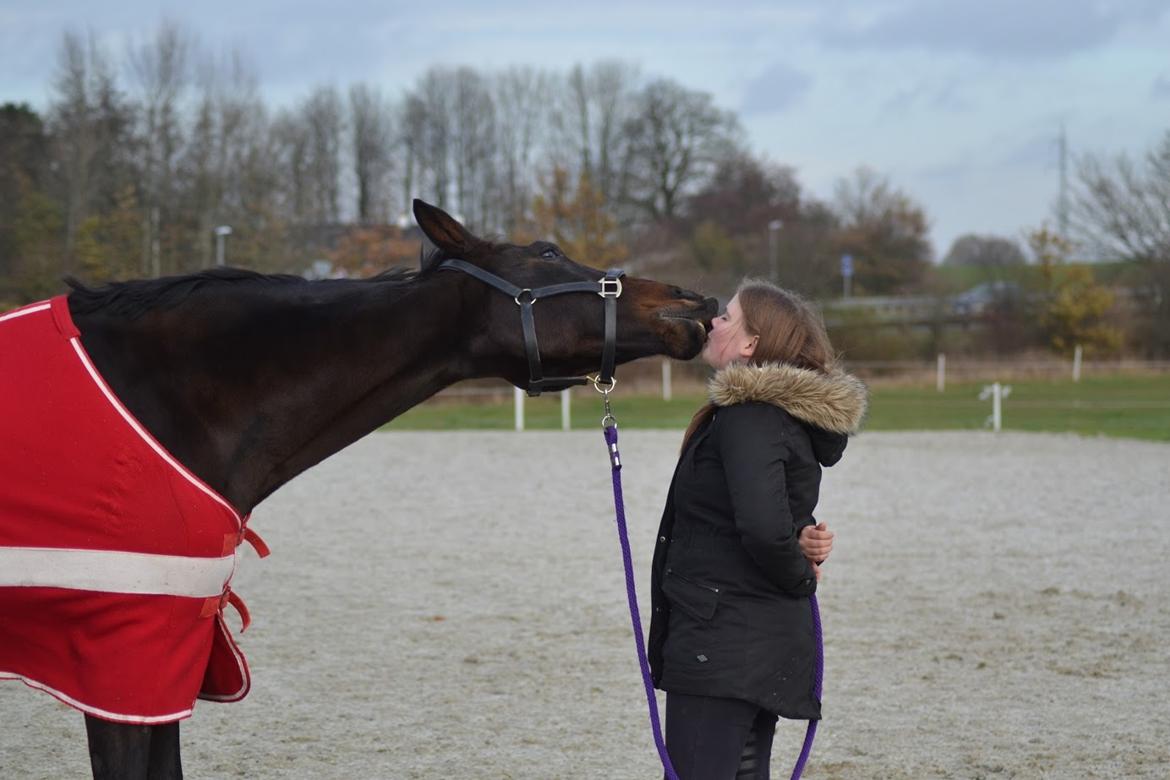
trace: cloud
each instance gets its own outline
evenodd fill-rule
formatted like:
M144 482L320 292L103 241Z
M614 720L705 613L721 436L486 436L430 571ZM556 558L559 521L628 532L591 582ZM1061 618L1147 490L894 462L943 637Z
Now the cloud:
M946 3L936 0L912 0L862 26L832 28L824 35L828 44L844 48L919 49L1015 59L1040 59L1057 57L1100 46L1111 40L1120 29L1132 23L1150 23L1160 18L1166 10L1165 0L1135 0L1125 3L1103 3L1096 0L967 0Z
M805 72L782 63L777 63L746 83L740 111L745 115L762 114L783 111L795 103L812 86L813 78Z

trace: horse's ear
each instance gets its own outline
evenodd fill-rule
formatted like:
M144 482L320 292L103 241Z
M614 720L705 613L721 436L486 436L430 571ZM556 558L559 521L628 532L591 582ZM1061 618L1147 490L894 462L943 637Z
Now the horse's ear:
M418 199L413 199L413 211L418 225L434 245L446 253L457 257L463 254L481 241L445 211Z

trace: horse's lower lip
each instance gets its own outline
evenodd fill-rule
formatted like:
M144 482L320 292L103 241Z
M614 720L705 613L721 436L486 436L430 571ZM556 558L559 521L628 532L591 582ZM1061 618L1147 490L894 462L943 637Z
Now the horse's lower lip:
M703 331L703 335L705 340L711 329L709 320L701 319L693 315L685 314L673 314L665 313L660 315L661 319L671 320L675 320L684 322L699 326Z

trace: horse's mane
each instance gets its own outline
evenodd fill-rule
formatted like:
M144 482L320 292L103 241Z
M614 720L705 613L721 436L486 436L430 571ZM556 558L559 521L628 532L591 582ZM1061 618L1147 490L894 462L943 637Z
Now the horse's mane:
M422 269L392 268L368 278L310 280L293 274L266 274L239 268L218 268L190 274L159 278L111 282L98 287L90 287L70 276L64 280L71 290L69 295L71 309L78 314L104 313L134 319L152 310L169 308L178 305L198 291L215 289L260 291L312 286L322 292L351 288L358 285L378 285L401 286L430 276L437 269L436 251L423 259Z

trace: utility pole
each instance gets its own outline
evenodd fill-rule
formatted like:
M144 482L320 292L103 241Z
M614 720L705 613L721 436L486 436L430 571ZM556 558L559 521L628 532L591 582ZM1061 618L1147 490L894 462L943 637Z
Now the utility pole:
M768 223L769 237L769 279L775 284L779 284L778 271L778 232L783 227L783 222L777 218Z

